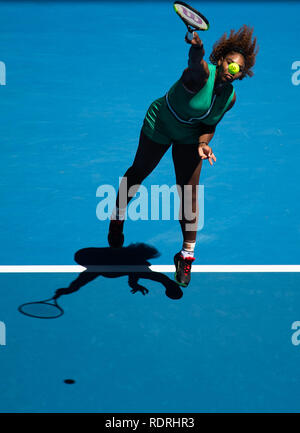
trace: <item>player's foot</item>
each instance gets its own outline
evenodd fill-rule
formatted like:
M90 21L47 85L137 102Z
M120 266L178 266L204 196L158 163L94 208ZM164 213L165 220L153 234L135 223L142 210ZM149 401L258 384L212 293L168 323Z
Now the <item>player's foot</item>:
M191 277L191 268L192 264L195 259L194 257L190 257L184 258L179 251L174 257L174 262L176 270L175 275L175 280L178 284L182 286L187 287L190 281Z
M123 227L124 221L115 220L111 220L110 223L109 227L108 240L110 247L115 248L120 248L123 246L124 240Z

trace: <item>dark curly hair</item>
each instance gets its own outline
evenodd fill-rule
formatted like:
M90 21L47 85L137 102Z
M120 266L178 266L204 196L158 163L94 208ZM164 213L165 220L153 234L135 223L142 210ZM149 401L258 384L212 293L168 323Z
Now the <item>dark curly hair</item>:
M257 41L256 37L252 38L254 28L251 28L244 24L237 32L231 30L229 35L227 38L227 33L224 33L220 39L213 45L213 49L211 54L209 58L212 64L217 65L219 59L226 56L229 52L237 52L243 55L245 60L245 67L240 78L239 79L241 80L247 76L252 77L254 74L251 69L254 65L259 48L257 45Z

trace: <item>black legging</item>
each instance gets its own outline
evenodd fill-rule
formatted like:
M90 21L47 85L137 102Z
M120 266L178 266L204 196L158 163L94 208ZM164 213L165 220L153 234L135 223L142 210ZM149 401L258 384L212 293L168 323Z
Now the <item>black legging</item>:
M177 185L181 188L182 194L179 193L181 214L179 219L182 231L184 241L191 242L195 242L196 238L198 218L198 192L196 187L199 183L202 161L199 156L198 151L198 147L196 144L184 145L176 143L172 145L172 155L175 171ZM136 192L143 181L154 169L162 158L170 146L159 144L151 140L141 131L139 144L132 166L128 168L123 177L127 177L127 187L121 196L127 199L126 203L119 203L119 195L121 188L125 187L125 182L121 181L116 203L119 208L125 208L134 195L128 196L128 191L132 186L137 185L137 188L132 190L131 193ZM184 191L184 185L191 185L190 188ZM189 218L191 210L195 218ZM191 231L191 224L195 225Z

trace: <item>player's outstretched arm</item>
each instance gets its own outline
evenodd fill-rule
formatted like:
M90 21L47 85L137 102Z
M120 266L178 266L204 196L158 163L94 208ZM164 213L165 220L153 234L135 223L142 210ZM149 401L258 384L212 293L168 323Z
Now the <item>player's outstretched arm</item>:
M193 34L193 39L190 41L187 37L187 33L184 40L191 45L189 52L188 68L185 69L181 78L183 85L190 91L194 93L199 91L205 84L207 80L209 75L209 71L208 66L206 62L203 58L205 53L204 49L203 44L198 34L195 31Z

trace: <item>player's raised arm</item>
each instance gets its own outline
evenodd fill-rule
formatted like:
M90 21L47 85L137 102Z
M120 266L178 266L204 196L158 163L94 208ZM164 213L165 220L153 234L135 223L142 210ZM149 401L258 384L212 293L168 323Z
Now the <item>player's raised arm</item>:
M205 53L203 44L198 34L195 31L193 34L193 39L189 40L186 33L185 40L186 42L191 45L189 52L188 66L189 67L185 69L181 78L183 85L190 91L194 93L199 91L205 84L207 80L209 75L209 71L208 66L206 62L203 57Z

